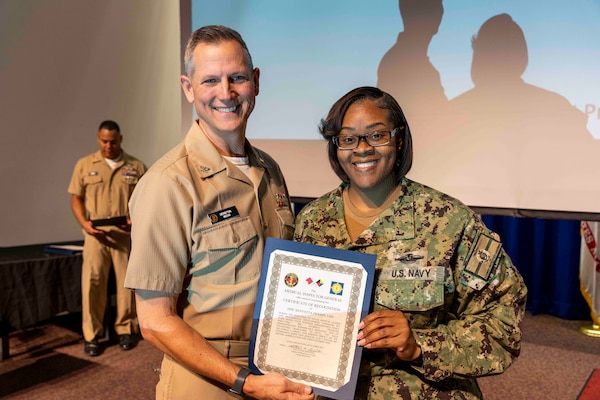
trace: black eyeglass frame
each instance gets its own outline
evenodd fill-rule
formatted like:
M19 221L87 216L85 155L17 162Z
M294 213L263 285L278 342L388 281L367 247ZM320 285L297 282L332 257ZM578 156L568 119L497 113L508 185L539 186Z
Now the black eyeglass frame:
M359 146L360 142L364 140L369 146L374 147L378 147L385 146L390 144L392 138L395 136L399 129L398 127L397 127L390 131L381 131L377 130L361 135L354 135L350 134L333 136L331 139L338 149L343 150L353 150ZM375 134L382 134L384 133L389 133L389 139L384 143L380 143L374 144L370 142L370 138ZM353 147L341 147L339 141L339 137L353 137L358 139Z

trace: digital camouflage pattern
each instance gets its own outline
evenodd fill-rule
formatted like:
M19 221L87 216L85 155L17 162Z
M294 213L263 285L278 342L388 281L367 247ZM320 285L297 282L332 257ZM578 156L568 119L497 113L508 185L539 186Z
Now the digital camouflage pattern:
M373 310L388 308L403 311L422 349L422 361L409 363L398 359L392 349L364 350L356 399L390 400L395 399L477 399L483 397L475 378L504 372L520 353L521 334L519 324L523 317L527 290L520 275L505 252L497 235L488 229L474 212L457 199L403 177L400 197L352 243L344 219L342 192L345 184L305 206L297 217L294 240L319 245L353 250L377 255Z

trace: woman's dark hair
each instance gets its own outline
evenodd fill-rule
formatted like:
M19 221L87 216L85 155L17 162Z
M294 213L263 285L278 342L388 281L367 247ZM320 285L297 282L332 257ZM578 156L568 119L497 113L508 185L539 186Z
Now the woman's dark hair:
M349 182L349 179L341 166L337 156L337 148L332 138L340 133L343 120L347 111L352 104L366 100L370 100L374 102L376 106L387 111L389 120L398 130L395 140L402 139L402 147L396 151L396 162L394 172L398 181L409 172L412 166L413 152L411 132L401 108L395 99L387 93L377 88L365 86L354 89L349 92L334 103L325 119L322 119L319 126L319 130L324 139L328 141L327 151L331 167L340 179L345 182Z

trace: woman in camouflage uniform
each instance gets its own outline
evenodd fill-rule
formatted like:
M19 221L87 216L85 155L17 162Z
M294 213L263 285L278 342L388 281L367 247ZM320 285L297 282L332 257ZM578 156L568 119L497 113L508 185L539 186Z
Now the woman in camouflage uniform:
M520 275L503 248L498 235L488 229L474 212L457 199L406 178L412 164L412 142L410 130L399 104L388 94L374 87L361 87L351 91L336 102L325 119L321 121L320 132L328 142L328 155L333 169L343 182L339 187L307 205L297 217L294 240L320 245L377 254L376 282L372 311L359 325L358 345L364 348L356 399L477 399L483 397L475 377L503 373L519 354L521 337L519 325L524 313L527 290Z

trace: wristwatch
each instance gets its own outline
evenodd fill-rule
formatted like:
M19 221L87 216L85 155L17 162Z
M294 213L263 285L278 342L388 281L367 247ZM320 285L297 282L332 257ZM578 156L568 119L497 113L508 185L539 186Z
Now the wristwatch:
M243 395L243 388L245 381L247 377L251 372L248 368L242 367L238 373L232 386L229 390L229 392L239 395Z

